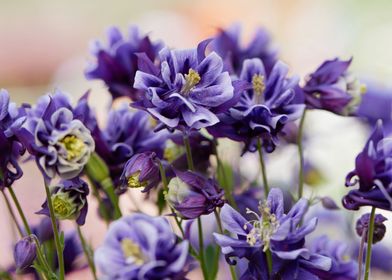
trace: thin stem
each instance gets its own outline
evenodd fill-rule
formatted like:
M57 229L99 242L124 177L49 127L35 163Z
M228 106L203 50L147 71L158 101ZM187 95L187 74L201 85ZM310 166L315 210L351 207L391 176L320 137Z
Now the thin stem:
M190 143L188 135L184 134L183 139L186 150L186 155L188 167L189 170L194 170L194 165L191 150Z
M14 212L11 205L9 200L7 196L4 191L1 191L2 193L7 207L10 215L15 224L16 227L21 237L23 237L23 233L17 220Z
M367 230L364 230L361 237L361 241L359 250L358 259L358 280L361 280L362 278L363 259L364 246L367 234Z
M64 264L63 251L63 247L61 243L59 233L56 222L53 205L52 204L51 194L49 188L49 187L45 181L45 188L47 200L47 204L50 212L50 218L51 220L55 243L57 253L59 269L59 278L60 280L64 280L65 274Z
M306 113L306 109L304 109L300 122L298 132L297 138L297 142L299 158L299 169L298 180L299 178L298 187L298 199L302 198L303 194L304 178L304 160L303 147L302 142L304 125Z
M198 228L199 246L199 255L201 267L204 279L208 279L207 269L206 267L204 253L204 247L203 234L201 218L199 216L197 219L198 224Z
M107 178L101 181L100 183L108 196L114 208L115 215L115 219L117 219L121 217L122 215L121 208L120 210L119 203L119 197L115 194L113 183L110 177L107 177Z
M90 250L86 242L80 227L81 226L77 225L77 230L82 246L84 253L87 259L88 263L89 266L94 279L97 280L96 269L94 263L91 258Z
M374 207L372 207L370 219L369 227L367 232L368 234L367 244L366 257L365 269L364 280L368 280L369 278L370 267L372 251L372 247L374 230L374 226L375 212L376 208Z
M266 254L266 258L267 262L268 272L271 277L272 273L272 255L270 249L269 249L265 252Z
M258 151L260 164L262 175L263 183L264 187L264 191L265 199L268 195L269 191L269 187L267 177L266 167L265 167L263 155L261 139L259 137L257 140Z
M32 235L35 243L36 244L37 252L37 257L40 263L43 264L48 273L52 274L53 273L52 270L40 248L41 248L40 242L39 242L38 238L34 235Z

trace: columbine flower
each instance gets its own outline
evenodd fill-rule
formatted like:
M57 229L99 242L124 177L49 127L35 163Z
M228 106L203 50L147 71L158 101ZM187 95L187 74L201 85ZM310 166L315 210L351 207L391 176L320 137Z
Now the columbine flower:
M127 162L125 166L122 174L120 178L123 187L136 188L144 188L143 192L149 191L152 188L158 185L160 181L160 175L159 166L157 162L156 154L153 152L143 152L145 153L136 154Z
M308 108L313 109L322 109L341 115L350 115L354 114L361 100L362 95L365 91L365 87L354 76L347 71L352 61L352 59L345 61L337 59L325 61L314 73L310 74L308 80L303 88L305 98L305 102Z
M154 152L160 158L162 158L166 139L168 134L164 131L155 133L148 114L142 111L133 111L125 104L118 109L110 111L107 122L107 127L103 130L98 129L92 134L96 143L96 152L105 162L109 168L111 177L116 187L121 184L120 177L128 160L135 154L147 152Z
M223 59L225 63L225 68L227 68L230 73L239 74L244 60L252 58L258 58L262 60L266 68L267 73L269 73L277 60L277 51L272 47L270 36L264 28L257 28L254 37L246 47L242 46L240 38L241 32L241 26L238 24L234 24L226 29L221 29L219 33L215 37L211 44L213 50L217 52Z
M84 224L88 209L87 196L89 193L89 189L87 183L82 180L78 178L75 178L71 180L64 180L57 185L51 188L51 198L54 210L55 217L60 220L75 220L80 225ZM38 214L42 214L50 216L49 209L46 200L42 206L43 209L38 212Z
M36 257L37 251L36 244L34 240L35 236L27 236L17 242L14 248L14 257L16 269L19 271L21 271L27 268L32 265Z
M367 142L362 152L357 157L355 163L355 169L348 174L346 178L346 186L350 186L359 185L359 189L351 190L348 194L343 197L343 203L344 207L350 210L357 210L362 206L374 206L381 209L390 210L392 207L392 185L392 166L391 161L392 153L392 138L384 138L382 124L379 122Z
M133 214L130 216L121 218L111 224L108 231L103 245L95 251L95 262L98 268L105 277L109 279L184 279L188 255L188 242L184 241L177 243L176 237L167 221L161 217L152 217L142 214Z
M312 252L328 257L332 260L331 270L326 271L315 269L310 269L319 279L323 279L327 280L332 279L336 279L353 280L357 279L358 270L358 266L357 262L353 260L349 254L349 248L344 242L331 240L326 236L322 236L313 240L311 248Z
M270 74L266 73L263 63L260 59L250 59L244 61L240 79L248 85L246 89L242 94L238 103L226 113L219 115L220 121L218 124L208 129L210 133L217 137L227 137L236 141L240 141L245 143L244 151L248 150L254 152L257 148L257 138L261 138L265 149L269 152L273 152L278 140L278 134L284 128L285 124L296 120L301 116L304 106L303 104L293 104L295 93L294 88L298 82L298 77L287 78L288 66L281 62L277 62L273 68Z
M170 129L180 129L185 130L194 129L198 129L216 124L219 120L215 114L230 107L230 103L234 96L234 90L229 73L223 71L223 63L221 58L217 54L213 52L206 56L205 51L209 39L200 43L196 49L182 50L171 50L167 48L162 49L159 54L160 63L158 67L145 57L139 60L140 67L136 74L135 79L134 87L140 90L144 93L140 101L133 103L133 106L147 111L155 118L160 121L160 127L166 127Z
M373 244L374 244L382 240L384 236L386 231L386 227L384 223L387 220L384 216L380 214L376 214L375 216L374 225L373 240ZM361 238L365 230L366 233L365 240L368 240L367 233L369 225L370 219L370 214L368 213L363 215L357 220L356 225L356 232Z
M94 141L89 131L83 123L75 116L73 111L64 95L57 93L52 96L46 96L39 100L36 106L28 111L27 120L23 126L18 132L17 136L24 144L32 155L34 155L38 166L46 178L50 179L55 177L56 173L63 179L68 179L73 178L79 175L88 161L91 154L95 147Z
M118 28L114 27L109 28L107 32L108 42L108 46L103 46L103 44L97 41L92 44L91 51L96 58L96 63L91 64L86 70L85 74L88 79L99 79L105 82L111 94L113 99L124 96L137 100L140 93L137 89L133 88L134 78L137 68L137 56L143 54L153 61L157 55L158 51L162 48L162 44L151 42L150 38L146 35L141 34L140 30L135 26L130 26L128 34L128 38L124 38Z
M220 189L215 180L206 178L194 172L189 171L183 172L179 171L175 171L176 177L172 178L168 187L169 189L166 195L166 199L168 202L176 211L180 216L186 219L193 219L199 217L199 216L208 214L212 212L218 207L222 207L224 203L223 197L224 191Z
M311 269L315 269L326 271L330 270L331 266L331 259L311 252L303 246L305 241L305 236L314 230L317 222L317 218L312 219L300 227L300 223L308 207L308 201L302 198L297 202L287 214L284 214L283 195L280 189L271 189L266 202L260 204L259 208L260 214L253 212L255 219L249 222L231 207L227 204L221 209L221 216L223 227L235 236L231 237L219 234L214 234L216 241L221 247L227 261L232 264L237 263L231 259L235 257L242 258L249 260L248 269L242 277L250 277L246 279L274 279L274 277L281 277L281 279L308 279L309 275L314 277ZM267 267L265 251L271 250L274 265L271 278L268 277Z
M18 158L24 153L25 149L15 136L15 134L22 124L24 120L24 111L22 108L18 109L14 103L10 103L9 95L7 91L1 88L0 93L0 148L1 152L0 157L0 191L7 187L11 186L15 180L19 179L23 174L23 173L18 163Z

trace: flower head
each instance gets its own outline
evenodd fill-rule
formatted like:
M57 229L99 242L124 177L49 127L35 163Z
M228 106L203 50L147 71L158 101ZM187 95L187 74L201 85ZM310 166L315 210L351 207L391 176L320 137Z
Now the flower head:
M226 29L221 29L215 37L211 44L212 50L218 53L223 59L225 64L225 68L232 74L239 74L244 60L252 58L257 58L262 60L268 73L271 71L277 59L277 50L273 48L269 33L263 28L257 28L253 38L245 48L241 42L241 26L238 24L234 24Z
M172 130L177 129L183 130L198 129L210 126L217 123L218 119L216 113L225 109L231 106L231 101L234 96L234 90L229 73L223 71L223 61L216 53L212 52L206 56L205 51L207 44L211 41L207 40L200 43L196 49L180 50L171 50L167 48L162 49L159 54L160 63L157 67L146 57L139 57L139 69L136 73L134 87L144 92L140 101L133 103L133 106L144 110L148 112L160 122L159 127L161 128L166 127Z
M79 178L75 178L71 180L63 180L57 185L51 188L51 200L54 210L55 217L60 220L75 220L80 225L84 224L88 209L87 196L89 192L88 184ZM50 215L48 205L46 200L42 206L42 210L39 211L38 214Z
M133 86L135 74L137 70L137 57L142 53L154 62L158 52L162 47L161 42L152 42L148 36L141 34L140 30L135 26L130 26L127 39L123 36L118 28L112 27L107 30L108 45L103 47L103 44L97 41L92 44L92 53L96 58L96 62L91 64L86 70L85 74L88 79L100 79L105 83L112 95L113 99L124 96L134 99L138 99L140 93Z
M362 95L365 91L365 87L354 76L347 71L352 61L352 59L345 61L337 59L325 61L315 72L310 75L308 80L303 88L305 98L305 102L308 108L315 109L322 109L341 115L351 115L355 113L360 102Z
M32 265L36 257L37 253L36 242L35 244L34 236L27 236L17 242L14 248L14 255L15 265L17 270L23 270L27 268Z
M111 224L103 244L95 253L95 262L98 268L105 277L112 279L184 279L188 256L188 242L184 241L177 243L176 237L167 221L161 217L152 217L142 214L134 214L116 221Z
M374 244L382 240L385 234L386 230L386 225L383 223L388 219L383 216L384 215L378 214L376 214L375 217L374 223L373 240L373 244ZM365 240L368 240L367 234L369 226L370 218L370 214L366 213L359 218L356 223L356 230L357 234L361 237L365 232Z
M278 140L278 135L287 123L294 121L300 117L304 108L304 104L294 104L293 101L295 94L294 88L298 82L298 77L287 78L288 66L281 62L277 62L274 66L270 74L266 73L263 63L259 58L244 60L240 80L246 84L237 104L225 113L219 115L220 122L207 130L216 137L227 137L233 140L245 143L244 151L248 150L254 152L257 148L257 139L261 137L265 151L272 152L277 144Z
M168 187L169 189L166 195L166 199L170 205L174 208L179 215L185 219L193 219L213 212L218 207L223 207L224 201L222 198L224 194L223 190L219 188L216 181L212 179L208 179L197 173L189 171L183 172L179 171L175 171L176 177L172 178Z

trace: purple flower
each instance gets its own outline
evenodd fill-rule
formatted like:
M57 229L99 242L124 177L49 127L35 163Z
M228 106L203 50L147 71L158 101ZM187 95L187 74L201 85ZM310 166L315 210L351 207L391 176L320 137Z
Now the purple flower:
M392 205L392 201L391 197L392 193L392 188L391 184L392 180L392 166L391 162L392 152L392 139L388 138L384 138L383 128L381 122L379 122L367 142L363 150L356 158L355 165L355 169L348 174L346 178L346 186L350 186L359 185L359 189L351 190L348 194L343 197L343 203L344 207L350 210L357 210L362 206L372 206L390 211Z
M287 78L288 66L281 62L277 62L273 68L270 74L266 73L263 63L259 58L244 60L240 80L247 84L245 91L241 93L239 101L236 105L225 113L219 115L220 122L214 126L209 128L209 132L217 137L227 137L236 141L240 141L245 143L244 151L249 151L254 152L257 148L257 139L261 137L265 151L272 152L277 144L278 140L278 135L282 130L286 124L294 121L300 117L304 108L304 104L294 104L293 99L295 95L294 87L298 84L298 77Z
M89 194L89 189L87 183L79 178L75 178L71 180L65 180L61 181L58 185L51 187L51 198L54 210L55 217L60 220L75 220L80 225L84 225L88 209L87 195ZM50 217L49 209L46 200L41 209L37 214L43 214Z
M382 240L384 236L386 231L386 227L384 223L387 219L383 215L379 214L375 215L374 225L373 238L372 243L374 244ZM366 213L359 218L356 223L356 232L361 238L365 230L366 234L365 240L368 240L367 233L369 226L370 218L370 214Z
M248 269L242 277L249 277L241 279L270 279L268 276L265 252L271 250L274 265L271 277L281 277L281 279L318 279L311 271L313 269L328 271L331 267L331 262L330 258L310 252L304 245L305 241L305 236L310 233L315 229L317 222L317 218L313 218L304 225L299 225L308 207L308 201L305 199L300 199L287 214L284 214L283 195L280 189L271 189L267 201L259 206L260 215L253 213L256 220L248 221L244 218L230 206L226 204L221 211L222 226L234 235L232 237L214 233L216 241L222 248L222 253L226 256L226 260L230 263L235 264L232 258L244 258L249 261Z
M314 269L310 270L321 279L327 280L331 279L340 280L353 280L357 279L358 270L358 266L357 262L352 259L349 254L348 246L344 243L340 241L329 240L327 236L322 236L313 240L311 248L312 252L328 257L332 260L331 268L329 271Z
M95 147L94 141L89 130L78 117L82 118L85 121L90 118L82 114L76 115L73 108L69 105L69 101L65 95L58 91L52 96L48 95L43 97L38 101L37 105L27 111L27 119L22 128L17 132L17 136L35 158L38 166L46 179L53 179L57 173L62 179L69 179L78 176L82 171ZM77 106L75 112L80 112L83 107ZM89 113L87 110L83 113Z
M43 243L49 240L53 240L54 238L53 228L52 227L51 220L49 217L45 217L41 219L40 223L32 226L31 227L32 233L37 236L38 239L40 243Z
M310 74L305 86L303 88L305 98L305 102L308 108L313 109L322 109L341 115L351 115L355 113L361 100L361 97L365 90L358 79L357 79L347 71L352 61L352 59L345 61L336 58L333 60L326 60L314 73Z
M147 192L152 188L157 186L160 182L160 174L159 167L156 156L155 152L144 152L139 154L135 154L126 164L124 168L123 172L120 178L121 186L125 188L129 187L132 188L137 188L144 187L143 192Z
M157 133L153 131L153 127L149 115L142 111L133 111L125 104L118 109L110 111L107 122L107 127L103 130L97 129L92 133L96 144L96 152L105 162L109 168L111 177L116 187L120 186L120 178L123 172L126 163L135 154L147 152L154 152L160 158L162 158L166 139L167 139L167 133L163 131Z
M110 226L103 244L95 253L95 264L105 278L110 279L183 279L187 272L188 248L188 241L177 242L177 238L166 219L159 217L152 217L142 214L133 214L130 216L124 217L112 223Z
M150 38L146 35L141 34L140 30L135 26L130 26L128 34L128 38L124 38L118 28L112 27L107 30L108 45L103 47L103 44L97 41L92 45L92 53L96 58L96 62L91 64L86 70L85 74L88 79L100 79L105 83L112 95L113 99L124 96L128 97L135 100L139 99L140 92L133 87L135 74L137 69L137 57L142 53L154 62L158 52L162 47L161 42L151 42Z
M244 60L252 58L258 58L262 60L265 66L267 72L269 74L277 60L277 51L272 46L270 36L264 28L257 28L254 36L248 45L244 48L241 42L241 26L238 24L234 24L226 29L221 29L214 39L211 44L212 50L219 54L223 58L225 65L225 69L234 74L239 74Z
M172 130L177 129L183 130L198 129L210 126L216 124L219 120L215 114L230 107L234 96L234 90L229 73L223 71L223 61L215 52L205 55L205 49L210 40L205 40L199 44L196 49L180 50L171 50L167 48L162 49L159 54L160 66L155 66L152 61L145 56L139 56L139 69L136 73L134 87L144 92L140 101L133 103L134 107L142 109L150 113L152 116L160 121L159 128L167 127Z
M206 178L198 173L190 171L183 172L179 171L175 171L176 177L172 178L168 187L169 189L166 195L166 199L168 202L183 219L193 219L213 212L218 207L222 207L224 203L223 197L224 191L220 188L215 180Z
M15 265L17 270L23 270L27 268L32 265L35 259L37 254L37 250L35 241L34 240L35 236L27 236L17 242L14 248L14 255Z
M16 104L10 102L10 98L8 92L2 88L0 91L0 147L1 151L0 160L0 191L12 185L14 181L22 177L23 173L18 163L18 158L25 152L25 148L18 140L15 135L22 124L24 120L24 112L23 108L17 108Z

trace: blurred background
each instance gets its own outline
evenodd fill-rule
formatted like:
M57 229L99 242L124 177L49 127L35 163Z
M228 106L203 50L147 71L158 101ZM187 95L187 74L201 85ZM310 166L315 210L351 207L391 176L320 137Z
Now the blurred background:
M312 71L324 60L338 56L344 58L354 57L353 70L359 76L387 85L392 75L392 2L388 0L371 1L359 0L296 0L245 0L239 1L217 0L159 0L132 1L128 0L107 1L89 0L80 1L18 0L0 0L0 88L7 88L14 102L34 102L41 95L58 88L74 96L74 100L88 90L92 89L91 102L103 120L111 97L102 83L85 80L83 72L88 61L92 60L89 51L89 43L94 39L105 40L105 31L108 26L117 25L125 32L128 24L137 24L155 39L162 39L167 45L175 47L193 47L199 41L214 34L218 27L226 27L236 21L243 25L245 39L251 37L256 26L264 26L269 30L283 60L291 66L291 71L303 76ZM313 138L306 151L326 177L325 186L317 191L332 194L338 203L341 195L346 191L343 186L345 174L353 168L355 157L362 147L367 136L367 129L361 122L348 118L343 118L324 112L311 112L307 119L307 129ZM43 200L43 189L33 162L24 165L26 176L17 182L15 188L27 213L38 211ZM8 216L4 215L0 220L0 267L5 267L12 261L11 246L15 236L11 229ZM96 214L92 210L85 226L85 233L94 245L99 245L105 228L96 218ZM296 160L295 149L276 155L279 159L269 166L270 176L282 180L282 161L289 164ZM89 279L81 272L77 272L68 279ZM0 200L0 211L6 211L6 206ZM38 218L31 213L31 222L37 222ZM247 157L242 160L246 167ZM387 233L387 237L391 238L392 234ZM385 240L386 245L391 240Z

